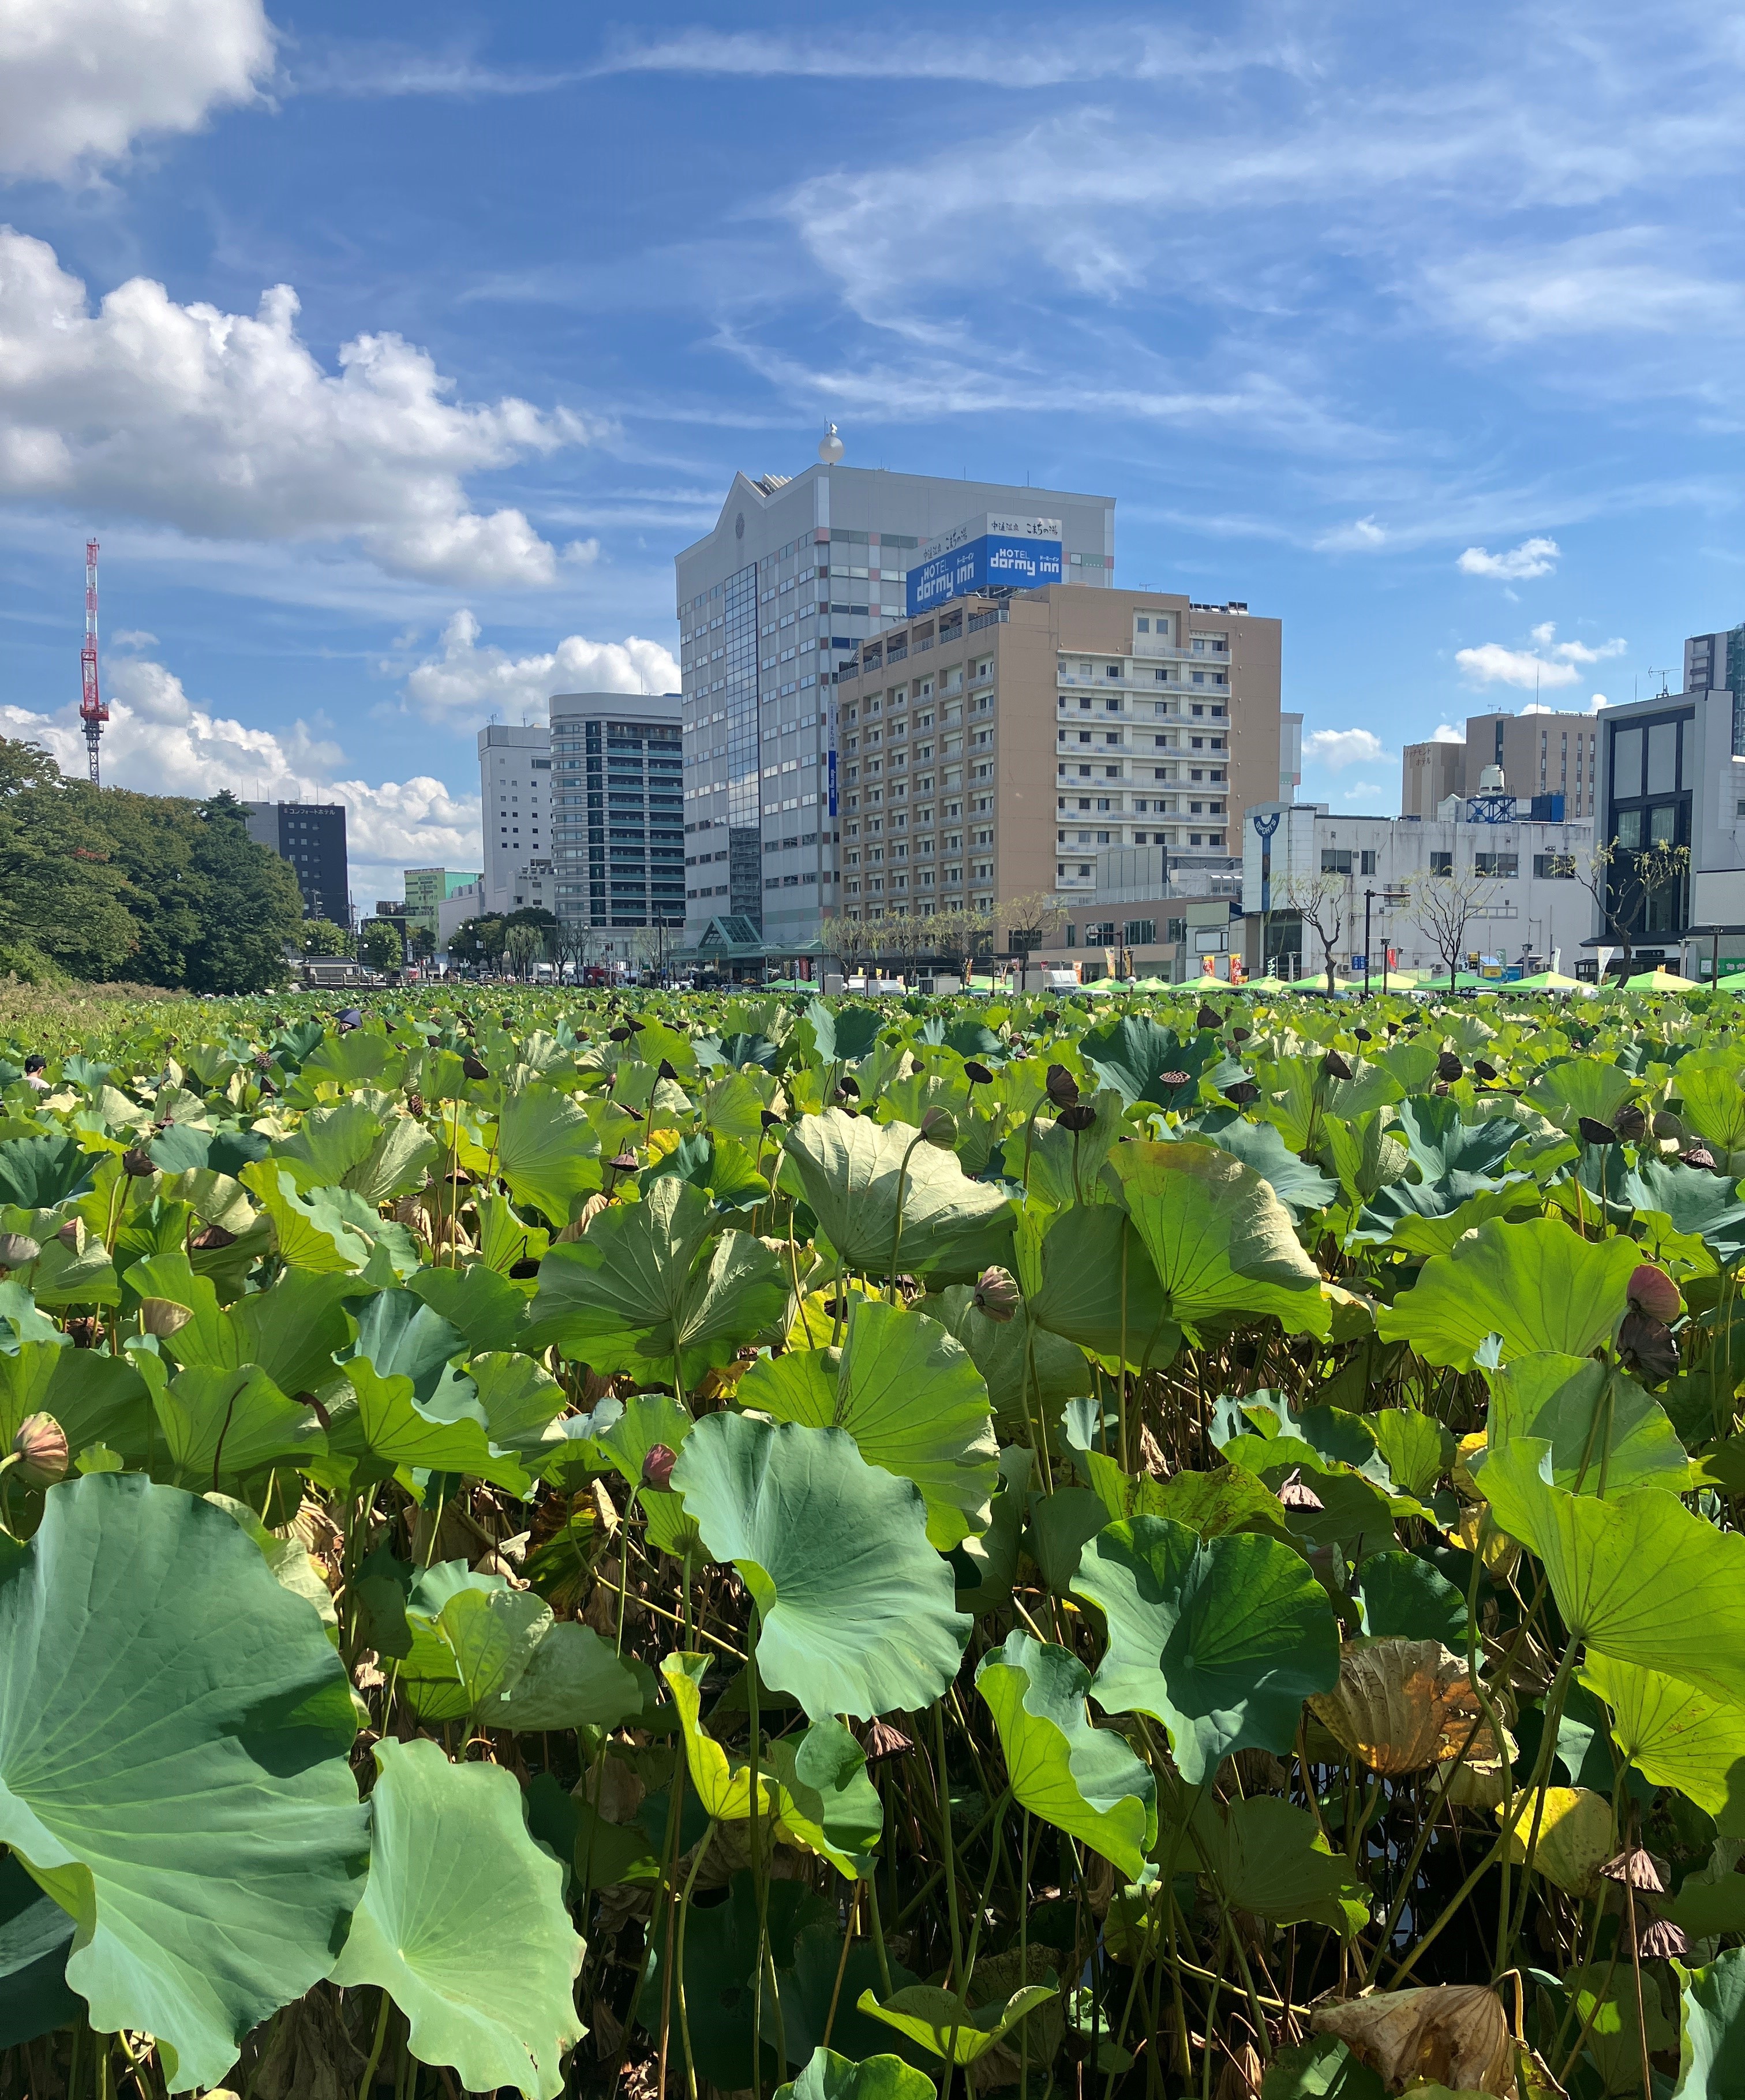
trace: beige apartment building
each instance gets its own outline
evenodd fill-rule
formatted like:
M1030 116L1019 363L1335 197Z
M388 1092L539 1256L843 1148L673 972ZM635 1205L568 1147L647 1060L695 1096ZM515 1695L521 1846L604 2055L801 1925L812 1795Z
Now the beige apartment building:
M1403 752L1402 814L1433 820L1448 796L1470 796L1478 792L1480 773L1492 764L1503 768L1507 791L1522 801L1561 794L1565 798L1562 821L1592 823L1596 810L1597 718L1591 714L1531 710L1519 715L1498 712L1467 717L1464 741L1442 739L1406 745Z
M1245 808L1276 799L1280 774L1280 622L1251 614L1244 602L1205 606L1166 592L1052 585L1002 598L967 597L865 640L835 683L840 800L832 870L820 869L843 914L858 918L963 904L997 912L1003 900L1038 892L1093 898L1099 856L1121 847L1165 848L1172 874L1190 888L1240 862Z

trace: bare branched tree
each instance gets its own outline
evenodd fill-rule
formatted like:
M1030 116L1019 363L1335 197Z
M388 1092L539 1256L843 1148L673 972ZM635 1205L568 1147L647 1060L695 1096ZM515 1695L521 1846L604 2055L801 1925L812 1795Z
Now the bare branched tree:
M1315 872L1305 870L1292 871L1273 887L1274 911L1280 907L1297 912L1304 928L1313 932L1321 944L1327 989L1330 994L1335 989L1333 951L1341 934L1346 886L1343 877L1328 871Z
M1622 951L1622 973L1628 978L1634 947L1633 928L1639 931L1659 898L1685 880L1691 862L1689 847L1655 842L1643 849L1626 849L1615 838L1610 844L1597 845L1584 856L1571 854L1555 857L1554 872L1580 882L1593 899L1609 934Z
M1450 989L1453 988L1461 960L1467 951L1467 926L1502 893L1498 877L1479 873L1474 867L1451 867L1447 873L1421 873L1410 883L1410 913L1449 971Z

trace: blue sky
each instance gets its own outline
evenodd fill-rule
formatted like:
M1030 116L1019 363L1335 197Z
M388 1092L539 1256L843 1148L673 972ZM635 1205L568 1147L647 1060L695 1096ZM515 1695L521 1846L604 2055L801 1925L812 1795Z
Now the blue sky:
M404 863L477 864L476 728L540 707L549 690L668 680L674 551L711 524L733 470L794 471L834 418L855 463L1043 483L1117 496L1117 582L1242 598L1285 620L1286 700L1307 717L1307 792L1346 809L1397 808L1399 744L1487 707L1627 699L1677 662L1683 635L1745 618L1741 461L1745 12L1699 7L977 8L724 7L351 7L253 0L62 0L0 57L0 725L83 764L74 730L84 537L100 536L110 778L143 787L337 792L349 802L358 898L395 893Z

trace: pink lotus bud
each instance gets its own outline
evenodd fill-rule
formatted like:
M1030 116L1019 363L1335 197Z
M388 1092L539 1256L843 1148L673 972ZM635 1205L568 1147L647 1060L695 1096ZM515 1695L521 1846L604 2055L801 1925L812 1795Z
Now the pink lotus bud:
M65 1477L70 1454L65 1433L54 1417L46 1413L36 1413L23 1419L13 1439L13 1451L18 1455L17 1476L29 1486L46 1489Z
M1647 1316L1668 1325L1678 1317L1682 1308L1677 1286L1664 1272L1651 1264L1641 1264L1633 1271L1627 1290L1630 1302Z
M663 1491L668 1489L677 1454L665 1445L656 1444L650 1448L645 1457L641 1470L642 1485Z
M1022 1302L1021 1290L1016 1279L1006 1269L995 1266L984 1270L973 1290L973 1304L987 1318L1002 1324L1011 1321Z
M40 1244L33 1238L23 1233L7 1232L0 1233L0 1272L26 1267L37 1260L41 1252Z

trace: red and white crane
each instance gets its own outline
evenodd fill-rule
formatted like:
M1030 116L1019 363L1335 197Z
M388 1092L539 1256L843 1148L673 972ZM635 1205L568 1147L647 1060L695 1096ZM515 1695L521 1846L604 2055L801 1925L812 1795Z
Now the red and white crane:
M99 783L99 743L104 726L110 719L109 709L100 698L98 663L98 604L97 567L99 544L93 539L86 543L86 625L82 655L82 696L80 714L88 750L90 777L93 784Z

